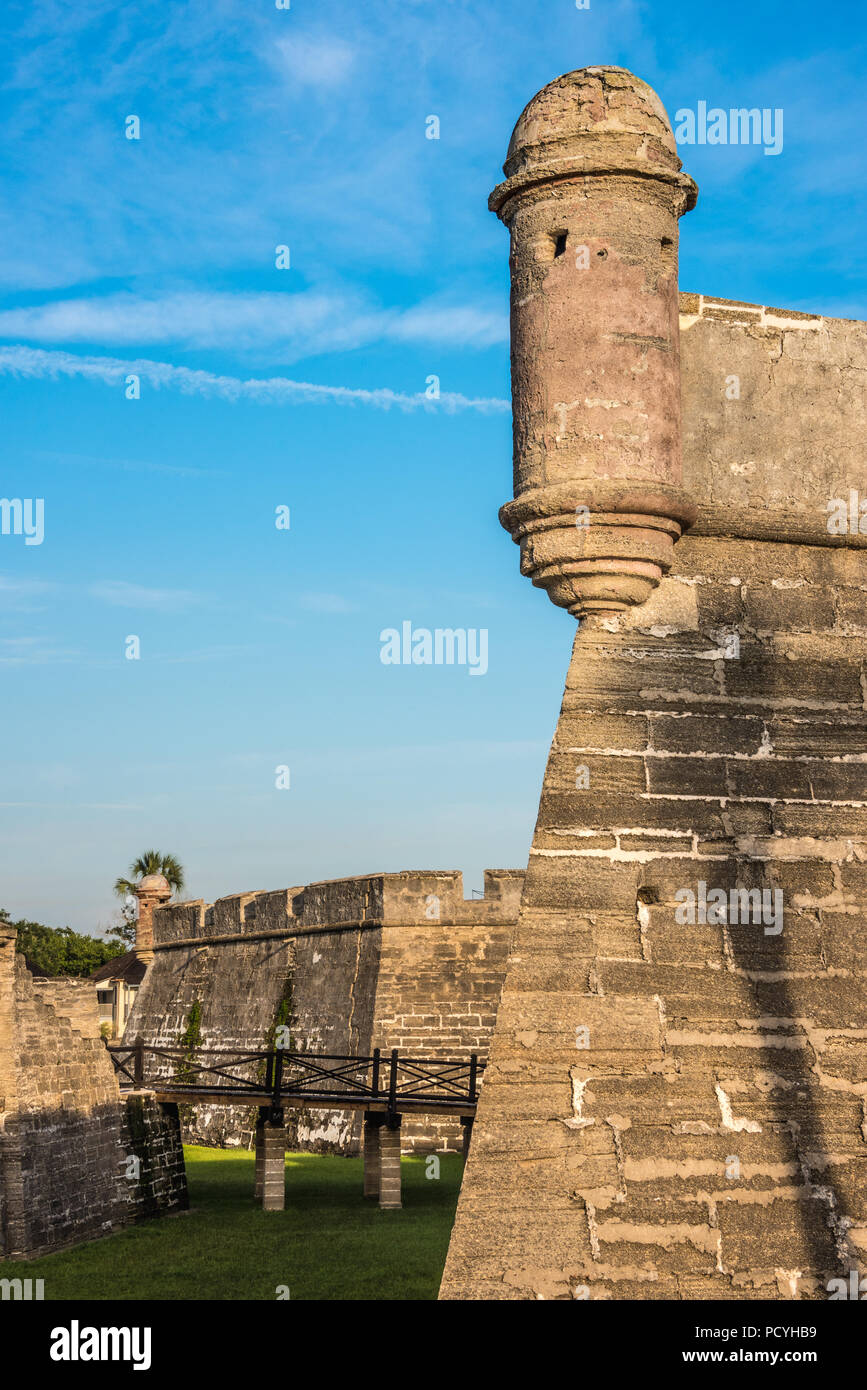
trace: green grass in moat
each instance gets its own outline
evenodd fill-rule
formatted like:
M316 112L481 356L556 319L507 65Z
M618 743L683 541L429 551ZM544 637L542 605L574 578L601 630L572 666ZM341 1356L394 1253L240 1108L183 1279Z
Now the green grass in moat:
M3 1263L3 1276L44 1279L47 1300L275 1300L277 1285L288 1285L292 1300L412 1300L436 1298L460 1186L463 1160L457 1155L440 1156L440 1179L425 1178L425 1157L402 1158L403 1209L381 1212L376 1202L362 1197L362 1159L293 1153L286 1157L286 1211L264 1213L253 1200L254 1165L252 1152L185 1146L191 1211L174 1217L153 1219L103 1239L32 1261Z

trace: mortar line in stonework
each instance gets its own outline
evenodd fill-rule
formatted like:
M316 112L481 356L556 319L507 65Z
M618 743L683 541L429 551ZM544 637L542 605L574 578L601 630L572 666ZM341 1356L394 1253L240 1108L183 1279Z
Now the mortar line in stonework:
M557 750L563 753L575 753L614 757L630 757L672 759L744 761L759 761L763 763L803 762L840 763L867 763L867 753L825 755L821 754L794 755L770 753L759 751L755 753L700 751L683 751L647 748L643 749L617 749L592 746L569 746Z
M669 709L636 709L607 706L601 708L573 706L566 707L565 714L570 718L578 718L584 715L592 717L645 717L651 720L672 719L709 718L708 714L704 711ZM810 710L810 715L801 716L788 710L784 710L785 717L795 723L812 724L826 724L830 727L839 727L839 718L820 720L815 718L815 713L823 709L838 716L842 713L850 713L854 728L860 728L863 724L863 707L850 704L834 704L827 702L822 705L806 704L793 706ZM758 705L768 705L767 699L753 699L749 697L729 697L727 703L737 706L749 700ZM753 719L760 716L752 713L747 714L735 707L724 717L731 719ZM696 700L718 701L718 696L695 697ZM863 676L865 698L867 702L867 676ZM664 693L670 698L669 692Z
M579 717L582 713L633 716L695 717L696 711L669 710L663 706L668 703L688 701L697 705L726 706L731 718L740 717L740 710L754 707L783 712L794 710L850 714L854 717L863 714L863 708L851 702L799 700L793 697L783 697L777 700L767 697L735 696L731 694L706 693L658 688L650 688L639 692L645 699L664 701L662 709L636 710L610 707L603 710L589 709L576 705L564 704L563 713L567 716ZM567 686L567 694L573 694L572 690Z

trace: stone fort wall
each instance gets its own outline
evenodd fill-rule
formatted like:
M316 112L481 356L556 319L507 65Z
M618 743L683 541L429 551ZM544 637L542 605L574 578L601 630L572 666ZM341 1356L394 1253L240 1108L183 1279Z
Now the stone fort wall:
M698 505L698 520L675 547L673 568L647 601L622 615L584 619L575 637L562 708L546 771L522 906L442 1287L442 1298L826 1298L828 1279L866 1266L867 1221L867 515L844 535L828 533L829 500L867 497L863 444L867 422L867 324L681 293L680 341L684 439L684 485ZM776 935L753 923L683 921L676 893L705 885L782 891L783 929Z
M15 948L15 929L0 926L0 1258L30 1258L110 1232L146 1217L182 1210L188 1204L177 1109L140 1098L121 1099L112 1063L100 1037L96 994L90 981L33 979Z
M486 871L482 899L464 899L460 872L404 872L330 881L273 892L250 892L208 903L198 902L157 908L153 916L154 954L126 1028L126 1042L141 1035L149 1045L177 1046L198 1012L200 1048L267 1049L279 1023L289 1027L292 1048L317 1053L370 1055L373 1048L399 1049L407 1055L463 1059L475 1052L485 1059L504 975L511 931L517 919L523 871ZM286 1111L290 1146L350 1153L359 1147L361 1116L350 1112ZM185 1136L191 1141L219 1145L251 1145L256 1109L200 1104L185 1113ZM449 1151L461 1148L460 1121L440 1116L405 1118L402 1130L404 1149Z

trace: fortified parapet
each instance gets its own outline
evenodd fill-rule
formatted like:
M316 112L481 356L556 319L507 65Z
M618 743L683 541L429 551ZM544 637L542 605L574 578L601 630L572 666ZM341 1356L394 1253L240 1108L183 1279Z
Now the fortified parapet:
M409 1056L467 1060L474 1053L484 1061L494 1023L511 933L517 920L524 872L512 870L485 870L483 897L465 898L461 872L422 870L330 880L271 892L255 891L228 896L210 905L200 901L162 906L153 915L153 958L126 1027L127 1042L141 1035L147 1043L171 1049L187 1036L195 1019L198 1047L247 1051L266 1048L280 1024L288 1030L290 1049L316 1054L369 1056L375 1047ZM290 1142L306 1148L352 1152L358 1147L361 1120L348 1110L292 1112ZM187 1111L186 1134L192 1141L236 1146L247 1142L256 1113L247 1108L201 1102ZM463 1133L458 1118L445 1115L408 1117L402 1131L406 1150L460 1150Z

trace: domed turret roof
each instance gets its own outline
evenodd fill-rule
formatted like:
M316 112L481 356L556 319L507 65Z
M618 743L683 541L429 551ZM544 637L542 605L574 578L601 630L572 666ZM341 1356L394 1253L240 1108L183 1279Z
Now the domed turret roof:
M143 877L136 885L138 892L144 892L152 894L164 894L170 897L172 890L166 878L160 874L150 874Z
M625 68L613 66L592 66L567 73L542 88L525 107L514 128L503 170L507 180L491 194L490 207L499 212L507 199L525 187L574 175L619 173L652 176L683 186L688 206L695 204L695 184L682 171L674 134L662 101L650 86Z
M522 150L553 142L612 134L654 138L660 146L676 157L676 143L664 106L652 88L625 68L612 66L596 66L577 70L563 75L546 86L532 98L520 116L513 133L506 162L508 166Z

